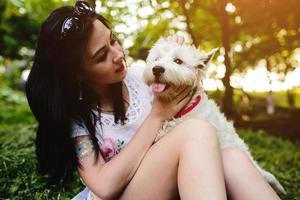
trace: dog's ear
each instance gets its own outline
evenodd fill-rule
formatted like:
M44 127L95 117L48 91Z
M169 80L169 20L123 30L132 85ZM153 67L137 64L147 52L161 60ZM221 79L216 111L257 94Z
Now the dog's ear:
M219 49L220 48L216 48L212 49L208 54L207 52L205 59L204 57L203 63L206 65L210 62L215 54Z
M218 48L214 48L216 49L211 50L209 53L205 54L204 59L203 57L200 61L201 63L196 66L197 69L201 69L202 70L207 67L207 66L212 59L215 54L218 50Z

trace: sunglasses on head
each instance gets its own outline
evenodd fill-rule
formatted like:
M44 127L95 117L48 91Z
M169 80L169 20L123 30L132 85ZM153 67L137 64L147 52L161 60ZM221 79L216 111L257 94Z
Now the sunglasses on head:
M84 22L82 19L82 18L87 17L92 17L96 15L95 11L94 10L87 2L83 1L77 1L75 5L73 15L65 19L62 25L61 32L61 39L68 37L70 35L74 35L74 34L82 32L84 29Z

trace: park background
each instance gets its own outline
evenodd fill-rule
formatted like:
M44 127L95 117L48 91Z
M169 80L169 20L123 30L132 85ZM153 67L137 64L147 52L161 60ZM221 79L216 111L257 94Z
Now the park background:
M255 158L261 166L275 174L287 191L287 195L281 195L281 199L288 200L300 199L300 65L300 0L171 0L167 1L161 0L120 0L100 1L90 1L96 11L107 18L116 34L123 43L127 56L128 63L143 65L149 49L159 37L177 33L184 36L197 47L206 52L215 47L221 48L209 68L208 78L203 82L210 97L216 101L228 118L238 129L238 133L248 143ZM74 5L76 0L0 0L0 187L0 199L69 199L81 190L83 186L76 175L75 180L69 185L62 184L48 187L44 185L44 177L37 174L34 145L36 122L31 113L24 94L24 86L31 67L38 34L42 23L53 9L63 5Z

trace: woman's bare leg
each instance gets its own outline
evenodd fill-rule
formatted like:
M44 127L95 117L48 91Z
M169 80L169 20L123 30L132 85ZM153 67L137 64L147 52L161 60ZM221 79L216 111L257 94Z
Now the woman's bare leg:
M267 182L264 178L255 167L252 163L248 156L242 151L238 149L232 148L222 150L222 154L224 169L226 187L229 193L230 199L237 200L278 200L280 199L272 188Z
M180 192L180 198L184 200L195 199L212 199L217 200L222 199L226 199L226 195L223 171L221 152L214 128L206 122L201 120L191 119L180 124L169 133L151 147L139 167L135 175L122 194L121 199L141 200L146 199L148 200L153 199L173 199L177 197Z
M178 174L178 186L181 199L185 200L186 199L206 199L204 200L212 199L217 200L222 199L226 199L226 195L223 170L222 159L220 159L221 153L217 136L214 129L211 125L207 124L200 124L194 123L198 126L190 126L189 132L195 132L194 137L188 142L182 148L180 156ZM181 127L177 130L181 133L185 133L186 127Z

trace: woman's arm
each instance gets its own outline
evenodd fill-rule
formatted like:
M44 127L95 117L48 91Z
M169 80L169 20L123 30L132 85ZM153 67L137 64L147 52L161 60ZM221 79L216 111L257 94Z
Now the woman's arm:
M170 103L166 104L155 99L153 105L151 112L132 139L130 141L122 150L119 154L115 155L113 159L106 163L101 155L99 155L99 159L95 161L94 153L87 156L79 154L79 159L82 155L83 157L80 162L82 166L79 170L80 176L88 187L99 197L105 199L109 199L116 198L124 189L134 175L146 153L154 142L157 132L161 128L163 121L173 116L189 101L188 91L184 90L179 96ZM86 140L90 140L89 136L84 136L76 138L77 146L80 146Z
M144 122L135 135L130 141L122 150L119 154L115 155L113 159L106 163L100 153L99 158L95 164L95 159L94 154L91 154L80 161L82 167L79 171L81 177L87 186L98 196L104 199L110 199L118 196L123 189L130 181L138 167L144 156L152 144L156 136L157 131L159 130L163 123L156 117L149 115ZM85 140L90 140L88 136L78 137L77 142Z

